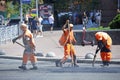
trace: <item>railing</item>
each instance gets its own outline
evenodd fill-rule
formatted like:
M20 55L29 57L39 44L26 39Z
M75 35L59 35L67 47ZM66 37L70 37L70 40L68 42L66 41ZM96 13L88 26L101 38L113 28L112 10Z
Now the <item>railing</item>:
M14 38L19 35L19 26L18 25L6 26L1 26L0 24L0 45L3 44L5 44L10 41Z

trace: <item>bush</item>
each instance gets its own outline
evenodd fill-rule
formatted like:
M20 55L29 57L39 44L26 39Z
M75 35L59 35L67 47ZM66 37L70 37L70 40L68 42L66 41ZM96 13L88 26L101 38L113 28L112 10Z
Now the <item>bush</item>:
M120 14L117 14L109 24L109 27L112 29L120 29Z
M88 28L87 30L91 31L98 30L98 31L105 30L110 30L110 27L106 27L100 26L100 27Z

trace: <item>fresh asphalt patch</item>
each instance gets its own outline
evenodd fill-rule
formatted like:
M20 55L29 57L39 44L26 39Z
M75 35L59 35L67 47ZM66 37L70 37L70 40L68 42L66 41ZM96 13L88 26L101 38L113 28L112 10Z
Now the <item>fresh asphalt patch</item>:
M63 63L63 67L56 67L54 62L41 61L37 62L38 69L36 70L30 70L30 69L32 66L30 62L28 62L27 66L27 70L22 70L17 67L20 66L22 62L19 60L14 60L4 59L0 59L0 73L5 72L18 72L16 73L23 72L31 72L46 73L120 73L120 66L118 65L116 65L112 64L107 67L103 67L99 66L102 64L97 64L93 67L92 68L92 64L82 63L78 63L79 67L73 67L72 68L71 63L67 62L64 64Z

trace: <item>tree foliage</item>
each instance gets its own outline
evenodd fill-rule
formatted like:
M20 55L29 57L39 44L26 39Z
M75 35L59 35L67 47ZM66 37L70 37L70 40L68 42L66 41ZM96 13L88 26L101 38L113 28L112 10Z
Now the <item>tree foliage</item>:
M75 11L73 10L77 11L81 11L90 10L97 9L98 8L99 0L58 0L54 3L55 5L55 9L61 11L66 11L70 10Z
M8 2L7 1L6 6L7 18L10 18L12 15L19 14L19 11L18 9L19 7L17 2L16 5L13 6L12 2L10 2L12 1Z
M110 28L113 29L120 29L120 14L117 14L109 24Z
M41 4L45 3L45 1L48 3L48 2L54 4L54 9L58 11L59 12L63 12L72 11L70 10L75 11L73 10L78 11L91 10L92 8L92 10L97 8L97 6L99 2L99 0L42 0L38 0L39 2L37 3ZM20 9L19 11L20 7L19 0L7 0L7 15L10 16L13 14L16 14L20 15L20 11L19 13ZM23 4L23 14L29 13L28 12L29 10L35 8L35 2L36 0L31 0L31 3L29 4ZM12 4L13 3L15 4Z
M31 0L31 3L29 4L23 4L22 9L23 7L23 13L24 15L30 11L31 9L35 8L36 2L35 4L35 0Z
M6 7L7 17L11 17L11 16L16 14L19 15L20 15L20 9L19 11L20 7L20 3L19 0L18 1L16 0L8 0L6 3L6 5L7 9ZM23 7L23 15L24 15L30 11L31 9L35 8L36 1L35 3L36 0L31 0L30 4L23 4L22 9ZM43 3L43 0L38 0L38 3L41 4Z

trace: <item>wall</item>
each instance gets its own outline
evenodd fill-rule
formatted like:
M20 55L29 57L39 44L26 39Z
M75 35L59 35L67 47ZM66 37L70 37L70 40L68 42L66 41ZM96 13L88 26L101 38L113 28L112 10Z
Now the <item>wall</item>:
M100 0L99 10L100 8L102 11L102 26L108 26L108 23L116 16L117 12L117 0Z

